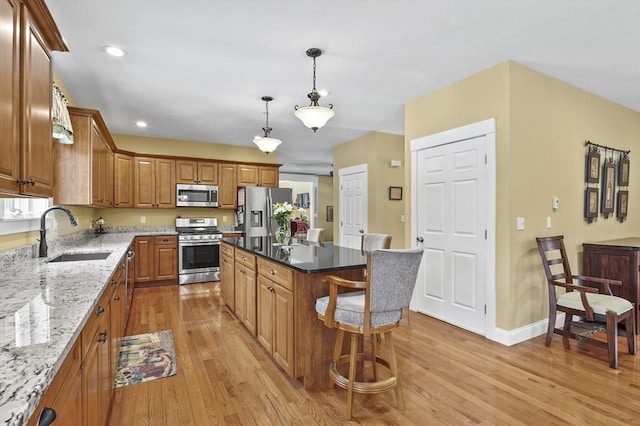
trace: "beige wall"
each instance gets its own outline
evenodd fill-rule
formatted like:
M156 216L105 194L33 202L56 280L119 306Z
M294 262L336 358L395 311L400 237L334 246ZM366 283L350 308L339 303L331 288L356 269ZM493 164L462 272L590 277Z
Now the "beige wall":
M333 224L334 240L339 245L339 169L367 163L368 171L368 232L375 233L383 233L392 235L392 248L401 248L405 246L405 223L401 223L401 216L405 214L405 204L401 201L392 201L388 199L389 186L402 186L406 197L406 188L404 182L404 171L407 161L402 161L402 167L390 167L390 160L403 160L404 144L404 136L375 132L363 137L335 147L333 151L334 171L335 176L333 180L334 200L334 220Z
M334 206L334 210L337 204L334 200L333 184L334 178L330 176L318 176L318 204L317 227L323 228L325 229L324 236L324 241L334 241L334 236L333 227L336 220L334 215L334 222L327 222L327 213L326 206Z
M490 118L496 119L496 281L496 327L512 330L545 318L547 298L544 276L535 243L535 236L564 234L575 273L581 269L581 243L639 234L640 199L631 195L628 220L624 223L602 218L589 226L583 220L585 140L633 151L631 144L640 140L640 114L512 62L505 62L408 103L405 112L405 163L410 157L410 140ZM411 204L409 186L411 180L410 169L404 174L407 185L405 203L408 223ZM631 170L630 189L640 184L640 169ZM526 218L526 230L515 231L515 223L518 216ZM560 197L560 209L554 213L551 207L552 196ZM546 216L552 218L552 229L546 229ZM408 240L411 231L409 225L404 233Z

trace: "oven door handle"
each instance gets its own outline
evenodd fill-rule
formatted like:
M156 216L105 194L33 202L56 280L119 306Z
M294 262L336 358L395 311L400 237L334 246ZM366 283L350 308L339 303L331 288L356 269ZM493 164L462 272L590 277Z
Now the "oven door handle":
M207 240L197 240L195 241L191 240L189 241L179 241L178 244L180 246L193 246L212 245L219 245L221 241Z

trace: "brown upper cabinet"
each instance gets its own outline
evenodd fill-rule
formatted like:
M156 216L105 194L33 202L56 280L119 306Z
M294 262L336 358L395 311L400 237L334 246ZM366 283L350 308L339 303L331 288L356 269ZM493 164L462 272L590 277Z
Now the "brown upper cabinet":
M0 97L4 105L0 120L0 193L47 197L53 195L53 165L51 112L52 104L52 87L51 54L52 50L69 51L43 0L22 1L18 0L0 0L0 19L3 29L0 33Z
M218 173L218 162L183 160L176 160L176 183L189 184L217 185L219 180Z
M239 164L237 167L237 186L261 186L278 187L278 166L263 166Z
M134 192L133 188L134 174L134 158L129 155L118 153L114 155L114 207L125 208L129 208L134 207Z
M139 157L135 157L134 166L134 207L151 208L175 208L176 188L175 170L176 164L175 160L159 158Z
M54 200L56 204L75 205L85 205L99 207L112 207L114 191L114 154L110 146L114 146L111 136L98 110L73 107L68 107L72 125L74 130L74 143L70 145L60 144L55 144L55 183Z
M233 164L220 163L219 168L219 179L218 200L219 208L229 208L231 209L236 207L237 189L237 166Z

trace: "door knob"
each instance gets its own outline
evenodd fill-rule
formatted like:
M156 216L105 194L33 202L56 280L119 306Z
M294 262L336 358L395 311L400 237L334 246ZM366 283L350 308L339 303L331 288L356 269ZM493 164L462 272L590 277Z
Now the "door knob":
M363 231L365 230L361 229L360 228L359 233L363 234L365 232Z
M424 238L422 237L417 237L416 240L421 243L424 242Z

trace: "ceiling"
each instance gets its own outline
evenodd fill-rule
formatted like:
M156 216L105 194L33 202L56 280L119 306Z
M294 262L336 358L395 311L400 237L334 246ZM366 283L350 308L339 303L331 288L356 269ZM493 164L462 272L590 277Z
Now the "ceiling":
M48 6L71 51L54 53L54 72L62 79L79 106L99 109L112 133L250 146L265 124L265 105L261 97L269 94L269 123L273 130L271 135L284 141L277 151L282 173L328 174L332 168L332 147L375 131L403 135L404 103L506 60L512 60L640 112L640 0L561 1L520 0L516 1L435 0L429 1L369 0L318 1L212 0L47 0ZM315 134L294 117L294 105L306 106L312 86L312 60L304 52L314 46L324 51L317 61L317 89L331 92L320 100L320 105L333 104L337 115ZM117 45L128 53L116 59L102 52L105 45ZM137 119L149 122L146 129L136 128Z

